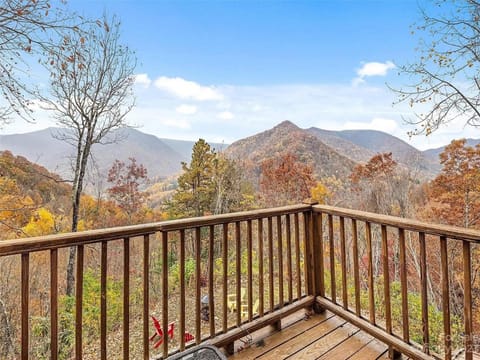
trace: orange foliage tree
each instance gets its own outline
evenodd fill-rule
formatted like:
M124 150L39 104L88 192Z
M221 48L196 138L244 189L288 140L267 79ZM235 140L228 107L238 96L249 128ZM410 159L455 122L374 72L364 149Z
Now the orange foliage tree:
M475 147L466 146L466 139L452 141L440 155L440 160L443 167L441 173L430 183L429 190L430 209L433 217L446 224L461 226L466 228L473 227L478 227L480 216L480 144Z
M297 203L309 197L311 189L316 185L312 166L299 162L296 156L290 153L286 153L278 157L270 158L262 162L261 166L260 189L260 196L265 205L270 206L276 206Z
M382 153L374 156L365 164L357 165L351 173L350 178L353 192L357 199L353 205L363 210L375 212L391 214L392 205L392 200L390 197L392 187L391 181L394 173L397 167L397 163L393 160L392 153Z

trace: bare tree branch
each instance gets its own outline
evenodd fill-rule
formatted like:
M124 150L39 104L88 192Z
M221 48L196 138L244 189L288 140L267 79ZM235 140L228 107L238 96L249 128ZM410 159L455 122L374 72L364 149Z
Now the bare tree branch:
M460 119L467 125L480 126L480 87L478 74L480 70L480 5L478 1L470 0L460 0L452 2L445 0L432 0L438 14L430 14L422 10L423 23L414 26L414 31L423 35L419 42L418 51L418 58L415 62L400 66L400 74L406 75L412 82L402 88L392 88L398 95L398 103L407 102L412 107L431 107L425 112L415 112L415 118L405 119L407 123L415 126L410 135L424 134L428 135L444 124L455 120Z

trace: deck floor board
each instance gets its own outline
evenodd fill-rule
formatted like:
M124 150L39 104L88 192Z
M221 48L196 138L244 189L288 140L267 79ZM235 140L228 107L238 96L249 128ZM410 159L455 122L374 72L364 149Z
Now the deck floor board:
M337 360L383 359L388 358L388 347L368 334L328 311L322 314L307 316L297 314L294 318L279 331L268 329L243 339L239 342L241 346L236 354L229 357L229 360L244 359L275 360L285 359L304 360L302 359Z

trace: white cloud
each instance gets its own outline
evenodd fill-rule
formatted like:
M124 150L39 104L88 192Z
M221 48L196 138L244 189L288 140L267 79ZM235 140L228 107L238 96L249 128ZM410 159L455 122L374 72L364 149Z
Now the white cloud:
M385 62L387 63L373 62L364 63L362 67L359 69L357 71L358 76L362 78L364 77L371 76L384 76L387 74L388 70L393 69L396 67L394 63L390 61Z
M203 86L195 82L186 80L178 77L172 78L162 76L155 80L154 84L159 89L167 92L182 99L190 99L200 101L223 100L223 95L218 90L213 87L207 86Z
M193 105L192 105L183 104L177 107L176 108L176 112L181 114L188 115L192 115L196 113L197 113L197 107Z
M146 73L141 73L143 74L136 74L135 77L135 83L144 87L147 88L150 86L151 82L151 80Z
M352 80L352 85L357 86L365 82L365 77L376 76L386 76L388 71L397 67L395 65L392 61L388 61L384 63L378 62L369 62L363 63L362 67L357 70L357 77Z
M217 118L224 120L230 120L234 118L234 114L228 111L225 111L217 114Z

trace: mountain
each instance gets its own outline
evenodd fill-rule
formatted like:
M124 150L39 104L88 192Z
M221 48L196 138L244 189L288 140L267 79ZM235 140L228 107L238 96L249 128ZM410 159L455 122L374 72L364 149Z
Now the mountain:
M115 159L126 161L130 157L136 158L138 163L142 163L147 169L149 178L171 176L181 171L181 162L190 159L185 148L190 146L190 142L177 150L167 143L156 137L131 128L126 128L113 133L108 139L113 141L113 137L120 138L119 142L106 145L94 145L92 153L100 174L106 174ZM57 139L64 130L57 128L49 128L47 129L24 134L8 135L0 135L0 150L8 150L17 155L23 156L66 178L71 177L71 169L70 160L74 153L74 148L65 142Z
M440 160L439 159L439 155L444 151L446 146L441 146L443 147L440 147L423 151L423 154L427 157L433 161L437 162L439 164ZM466 145L471 147L475 147L476 145L480 144L480 139L475 139L469 138L467 139L466 140Z
M372 157L375 155L375 151L366 148L358 145L352 142L337 135L338 131L333 131L321 129L314 127L307 129L307 131L314 135L321 141L325 144L329 146L340 154L350 159L355 162L364 163L368 161Z
M321 141L314 135L298 127L290 121L285 121L271 129L235 142L228 147L225 152L230 158L245 162L253 171L258 178L261 162L271 157L277 156L284 153L290 153L295 154L300 161L312 165L316 176L319 177L335 176L339 178L343 178L348 176L355 165L354 161L340 154L330 147Z
M404 141L384 132L373 130L352 130L334 131L324 130L313 127L306 130L318 137L321 141L330 146L339 153L357 162L365 163L374 155L378 153L392 152L394 159L400 164L413 170L419 170L427 176L432 176L440 170L439 163Z

